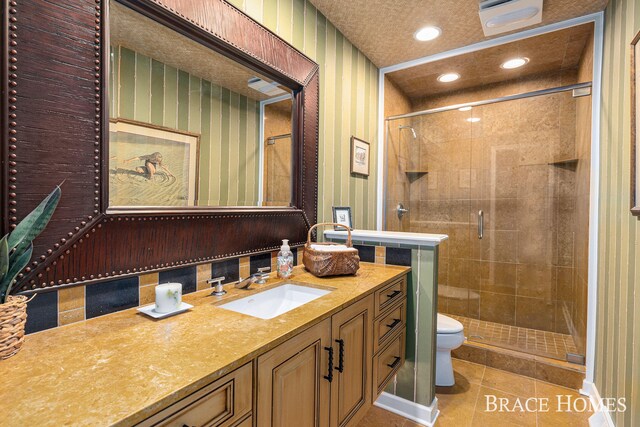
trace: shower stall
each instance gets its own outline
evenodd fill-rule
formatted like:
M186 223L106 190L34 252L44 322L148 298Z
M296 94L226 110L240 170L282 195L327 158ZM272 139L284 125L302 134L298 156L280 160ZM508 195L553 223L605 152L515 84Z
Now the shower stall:
M441 247L438 269L438 311L463 322L467 339L533 354L581 363L585 351L587 296L588 224L591 109L590 82L395 116L386 118L385 226L386 230L447 234L450 238Z

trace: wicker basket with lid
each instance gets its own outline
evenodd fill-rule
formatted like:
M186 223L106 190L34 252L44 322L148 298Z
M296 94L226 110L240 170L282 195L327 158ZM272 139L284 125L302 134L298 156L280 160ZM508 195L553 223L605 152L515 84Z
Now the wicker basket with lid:
M343 275L352 275L356 273L359 268L360 259L357 248L353 248L350 228L341 224L333 223L320 223L313 226L309 229L307 241L304 248L303 263L307 270L317 277L321 277ZM336 226L345 228L348 232L348 236L346 244L347 249L337 250L342 245L327 242L315 243L311 243L311 236L313 229L319 226ZM317 245L326 247L326 250L317 250L312 247ZM336 250L331 250L331 246L335 246Z

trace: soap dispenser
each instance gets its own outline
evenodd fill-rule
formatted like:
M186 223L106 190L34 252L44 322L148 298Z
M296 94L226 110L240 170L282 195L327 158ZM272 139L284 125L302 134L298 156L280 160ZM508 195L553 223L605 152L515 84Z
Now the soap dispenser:
M277 256L277 271L278 277L285 279L289 278L291 276L293 269L293 254L290 248L288 239L284 239L280 250Z

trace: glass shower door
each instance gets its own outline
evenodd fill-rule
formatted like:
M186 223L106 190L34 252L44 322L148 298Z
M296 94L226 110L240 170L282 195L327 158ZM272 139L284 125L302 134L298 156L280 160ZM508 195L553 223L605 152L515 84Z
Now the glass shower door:
M469 339L561 359L577 351L570 329L573 322L573 291L575 271L576 137L576 100L569 91L473 107L471 173L474 178L470 204L470 260L469 317L477 320L466 325Z

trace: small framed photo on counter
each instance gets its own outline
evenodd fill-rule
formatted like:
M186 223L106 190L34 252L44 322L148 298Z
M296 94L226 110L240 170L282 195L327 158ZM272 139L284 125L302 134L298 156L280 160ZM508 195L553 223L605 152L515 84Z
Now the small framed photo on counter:
M351 207L332 207L333 213L333 222L347 226L353 229L352 217L351 212ZM344 230L343 228L334 226L334 230Z
M351 173L369 176L370 172L369 167L370 149L370 145L369 143L353 136L351 138Z

